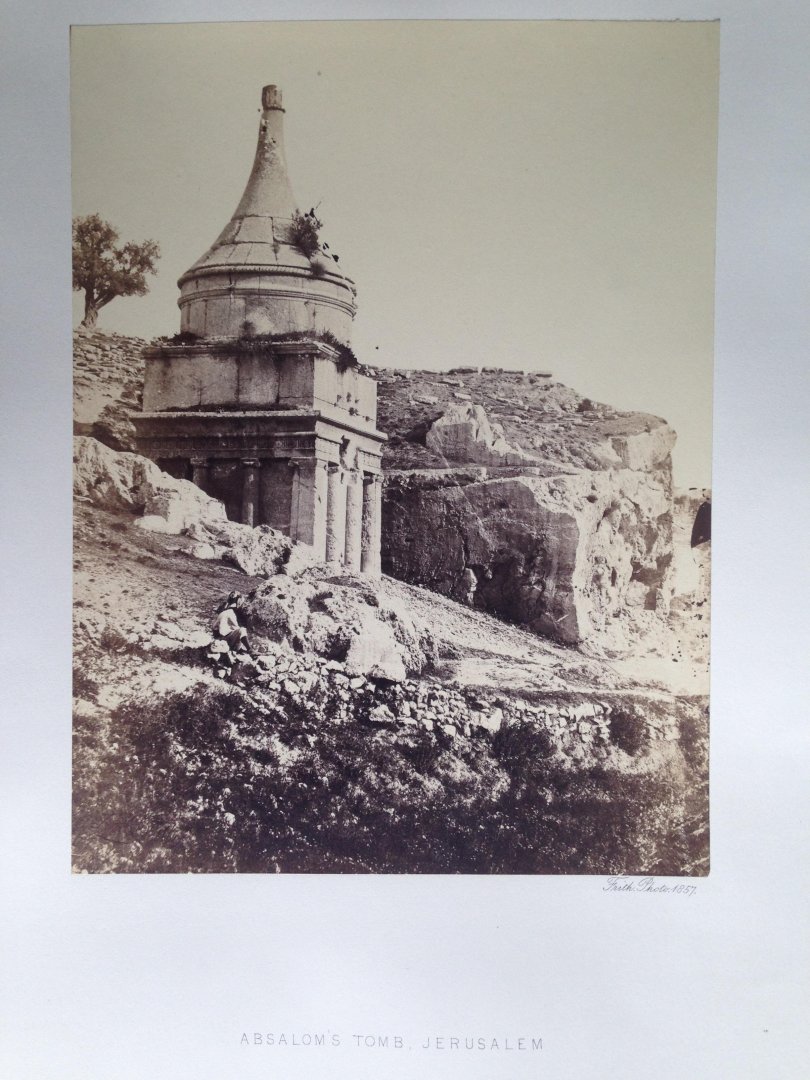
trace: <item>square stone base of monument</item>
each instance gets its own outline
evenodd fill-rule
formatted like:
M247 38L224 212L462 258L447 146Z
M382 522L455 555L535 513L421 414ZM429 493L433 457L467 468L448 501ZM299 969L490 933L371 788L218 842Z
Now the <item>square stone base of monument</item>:
M172 476L191 480L209 494L223 502L230 519L252 525L268 525L311 547L317 559L337 562L356 572L379 573L381 485L381 443L385 437L375 431L359 430L309 409L276 410L168 411L144 413L135 418L138 449Z
M207 340L184 344L160 344L144 349L144 382L143 409L146 414L169 411L254 410L305 409L382 439L376 430L377 382L359 367L342 365L337 348L316 339L284 341L255 337L236 340Z

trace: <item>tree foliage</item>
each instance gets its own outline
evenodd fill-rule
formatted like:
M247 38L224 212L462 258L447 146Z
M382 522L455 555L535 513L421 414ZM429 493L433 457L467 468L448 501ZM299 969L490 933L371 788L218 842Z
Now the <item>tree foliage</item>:
M85 312L82 326L95 326L100 308L119 296L144 295L148 290L146 275L156 273L155 265L160 256L159 245L151 239L139 244L129 242L117 248L119 235L115 228L95 214L76 218L73 222L73 250L72 255L73 289L85 293Z

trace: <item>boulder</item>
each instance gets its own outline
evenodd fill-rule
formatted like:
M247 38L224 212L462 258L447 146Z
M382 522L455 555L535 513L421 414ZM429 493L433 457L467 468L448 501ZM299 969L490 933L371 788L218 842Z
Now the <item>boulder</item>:
M134 524L139 528L145 531L159 533L172 533L173 531L166 518L154 514L145 515L137 519Z
M426 447L450 462L473 463L495 466L522 465L536 463L538 459L517 446L511 446L504 439L502 426L491 424L483 407L470 401L450 405L443 414L427 430L425 440Z
M638 471L650 471L667 461L676 441L676 433L668 424L658 422L645 424L645 430L611 437L611 445L618 459L617 464L620 468Z
M239 523L227 521L206 528L207 533L213 538L214 542L224 545L226 550L222 560L251 576L259 576L278 572L288 560L293 543L289 538L268 526L253 527Z
M484 729L494 734L498 732L502 726L504 718L504 714L501 708L497 707L488 712L482 711L470 710L469 715L469 721L472 726Z
M367 580L350 574L335 575L327 567L314 567L294 578L281 574L275 575L245 598L242 611L250 633L255 637L286 643L298 652L318 654L338 666L345 682L362 677L399 683L410 673L421 673L436 656L436 646L430 633L415 622L405 606L378 593Z
M118 451L134 451L136 444L136 435L135 426L132 419L133 411L133 405L119 401L108 404L102 409L98 419L93 423L90 433L93 438Z
M359 612L358 621L353 624L345 659L346 670L351 675L365 675L373 679L400 682L404 681L408 673L405 663L406 652L413 659L413 651L403 648L403 644L397 640L392 626L379 618L374 609Z
M391 711L385 704L380 703L370 710L368 718L372 723L385 724L390 724L395 722L394 714Z
M164 472L150 460L131 452L117 452L92 438L81 436L74 438L74 494L108 510L127 510L141 515L135 522L136 526L147 531L175 535L183 533L195 542L189 549L190 555L205 560L219 559L251 576L273 575L283 571L289 575L298 574L315 562L310 548L295 543L282 533L267 526L253 527L228 520L222 503L210 497L190 481L175 478Z
M223 522L227 520L223 504L211 498L190 481L176 479L163 472L150 460L130 452L117 452L90 437L81 436L74 438L74 494L88 499L96 505L108 510L126 510L150 517L157 516L166 521L166 532L178 534L193 524Z

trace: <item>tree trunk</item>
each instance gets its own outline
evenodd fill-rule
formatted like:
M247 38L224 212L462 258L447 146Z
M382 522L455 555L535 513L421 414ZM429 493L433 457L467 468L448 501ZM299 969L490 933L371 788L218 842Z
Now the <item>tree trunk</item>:
M90 297L86 295L85 300L85 310L84 317L81 324L83 327L92 328L96 326L98 319L98 308L95 303Z

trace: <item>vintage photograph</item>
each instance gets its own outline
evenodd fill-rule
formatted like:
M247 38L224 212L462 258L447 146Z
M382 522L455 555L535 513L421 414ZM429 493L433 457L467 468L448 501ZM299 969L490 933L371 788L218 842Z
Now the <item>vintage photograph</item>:
M390 22L82 26L71 31L74 424L73 869L75 873L238 873L707 875L709 871L709 682L712 387L719 24L711 22Z

